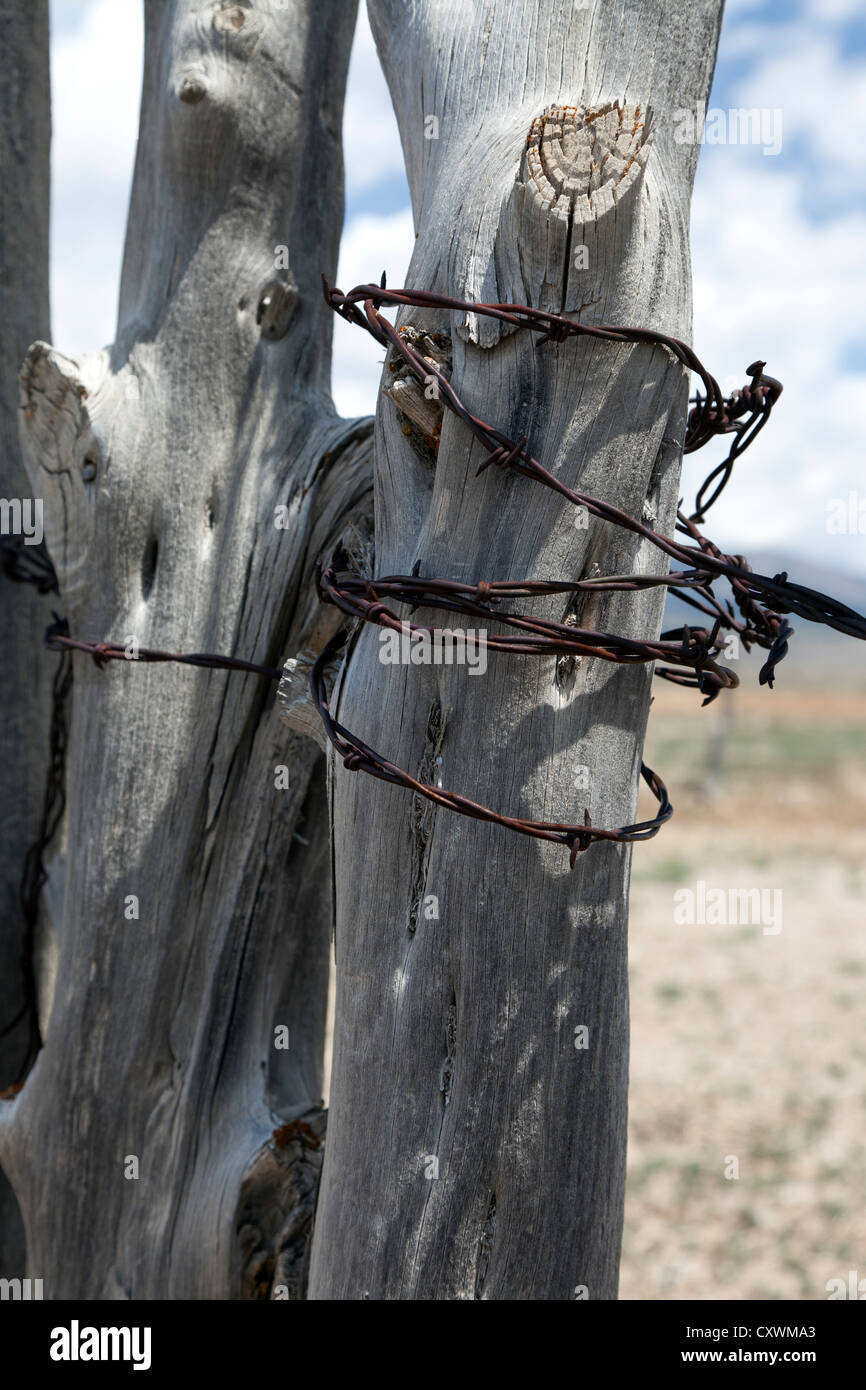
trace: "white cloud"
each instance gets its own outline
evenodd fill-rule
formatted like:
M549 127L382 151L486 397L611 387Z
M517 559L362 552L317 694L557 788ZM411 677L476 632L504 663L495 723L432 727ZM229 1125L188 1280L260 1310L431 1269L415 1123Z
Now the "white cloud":
M802 140L812 167L812 186L805 192L816 206L825 194L842 198L848 189L861 193L866 172L866 146L857 133L866 126L866 61L862 58L843 60L840 42L817 28L814 22L788 26L775 34L766 56L737 88L738 105L782 110L785 144L795 138Z
M727 387L753 357L767 358L768 371L782 380L786 389L767 428L737 467L733 480L711 514L708 529L726 548L777 546L796 556L798 548L829 563L866 571L863 537L827 535L827 502L864 486L862 427L866 377L863 368L866 292L866 212L863 207L866 150L844 135L866 121L866 62L844 58L838 35L825 27L856 12L845 0L811 0L808 18L792 10L789 23L760 28L746 20L723 32L723 51L760 56L733 88L732 105L782 108L784 125L783 154L768 160L754 147L704 147L696 184L692 222L696 350ZM721 457L722 443L715 443L686 463L687 499L706 470L706 460ZM851 344L858 346L858 364L849 367Z
M862 0L812 0L809 9L809 14L819 21L833 22L842 21L853 18L861 18L863 13Z
M81 10L81 23L73 29L62 31L52 51L52 98L55 109L54 151L57 175L69 181L83 177L109 183L128 178L130 171L130 151L134 149L137 136L143 53L142 11L138 0L94 0Z
M742 17L762 8L763 0L725 0L725 6L724 17L726 21L737 21Z
M142 15L139 0L95 0L77 6L78 24L70 24L70 5L63 4L63 24L55 23L61 5L55 0L52 9L52 335L65 350L73 352L102 346L114 337L118 283L139 114L142 59Z
M388 178L403 176L403 158L397 125L387 85L380 66L365 7L362 0L350 63L344 112L343 133L347 194L356 196Z
M864 483L862 427L866 397L866 373L846 368L847 346L863 335L863 306L866 301L866 213L854 212L818 225L807 215L809 184L807 172L785 172L741 167L736 151L705 151L693 206L693 258L695 281L695 349L726 387L744 382L746 365L757 357L767 359L767 371L783 380L785 391L765 431L738 464L730 484L708 519L708 531L726 547L784 545L794 557L798 546L828 562L866 569L862 539L827 535L826 502ZM687 461L684 487L688 502L712 461L722 456L723 444L717 441Z
M342 239L338 275L338 287L347 291L359 284L378 282L383 270L387 271L388 282L395 287L404 285L415 238L411 213L408 208L388 216L361 215L348 222ZM348 324L338 317L335 324L332 378L335 403L342 414L349 417L374 413L384 356L383 349L364 331Z

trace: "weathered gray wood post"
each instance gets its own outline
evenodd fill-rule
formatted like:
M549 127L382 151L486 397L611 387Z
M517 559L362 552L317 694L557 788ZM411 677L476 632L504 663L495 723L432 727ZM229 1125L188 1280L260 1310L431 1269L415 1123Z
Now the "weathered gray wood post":
M13 0L0 0L0 333L0 497L11 504L33 499L19 450L17 369L30 342L49 333L48 271L50 113L47 0L35 0L24 7ZM21 959L26 927L19 894L24 856L37 838L48 762L51 680L57 661L41 649L41 634L50 620L50 602L27 585L14 584L0 572L0 902L0 1030L7 1030L0 1041L0 1089L15 1081L30 1049L31 1031ZM23 1230L13 1195L0 1170L0 1276L19 1277L23 1271ZM2 520L11 527L12 512Z
M78 658L71 736L65 904L57 945L57 980L42 1051L20 1095L0 1105L0 1155L24 1213L30 1275L44 1279L46 1298L265 1297L277 1282L299 1297L320 1151L273 1127L302 1115L319 1132L328 966L330 862L321 757L314 743L292 736L275 716L276 685L255 676L118 662L104 669ZM340 420L329 395L331 316L321 297L320 273L335 271L342 214L341 115L355 0L264 0L252 6L200 0L147 0L144 90L116 339L111 349L77 359L37 342L22 371L22 414L32 488L45 498L46 535L73 636L179 651L224 651L273 667L303 644L317 607L310 575L317 553L336 541L346 515L369 495L369 423Z
M626 950L629 849L596 844L570 873L563 850L413 802L406 792L337 768L335 775L337 1021L327 1149L314 1238L311 1298L608 1299L616 1297L624 1176L628 1043ZM707 98L722 10L721 1L563 0L370 0L371 20L400 121L418 237L408 285L488 301L514 301L582 314L587 321L649 325L682 336L690 334L689 202L698 149L674 140L674 114ZM377 630L367 628L357 641L338 707L341 722L412 774L524 818L577 821L588 806L595 824L614 827L633 820L651 670L491 655L486 676L454 668L381 665ZM497 324L470 319L453 324L453 382L467 405L514 439L528 433L533 455L568 483L672 529L687 396L686 375L662 349L581 343L537 348L527 335L501 336ZM656 571L664 559L626 533L596 521L581 529L572 507L527 480L475 469L485 456L462 424L446 414L435 470L417 456L389 400L376 421L376 571L480 581ZM659 632L661 592L599 595L573 609L583 625L643 637ZM441 316L414 312L410 322L438 327ZM537 609L562 620L564 602Z

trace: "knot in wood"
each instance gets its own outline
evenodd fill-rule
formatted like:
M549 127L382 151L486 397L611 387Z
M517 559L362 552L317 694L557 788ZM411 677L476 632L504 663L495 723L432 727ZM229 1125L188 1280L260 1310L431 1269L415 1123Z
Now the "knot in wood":
M236 3L224 6L216 12L213 22L216 29L221 32L232 33L242 29L246 21L246 13L244 8Z
M179 93L180 100L186 104L194 105L200 103L206 95L206 88L202 80L198 77L189 75L182 82Z
M527 139L521 170L521 182L533 184L542 203L552 207L558 203L574 213L576 221L589 221L595 212L594 203L606 201L611 192L617 200L639 177L648 156L651 118L649 111L636 104L617 102L596 107L552 105L533 120Z
M256 321L260 328L261 338L272 341L281 339L286 333L298 299L297 287L292 279L285 277L278 277L268 281L261 292L257 306Z

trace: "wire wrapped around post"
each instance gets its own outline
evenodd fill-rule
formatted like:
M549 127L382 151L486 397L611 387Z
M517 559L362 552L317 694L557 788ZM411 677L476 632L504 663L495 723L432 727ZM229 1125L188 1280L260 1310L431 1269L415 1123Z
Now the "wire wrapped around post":
M659 802L659 811L653 819L611 830L593 826L587 810L582 825L559 822L539 822L503 815L462 795L423 783L392 763L335 720L331 714L324 672L347 639L347 633L341 630L332 638L316 661L310 676L311 694L329 739L350 772L363 771L378 779L407 789L434 803L468 817L499 825L522 835L564 844L570 849L570 864L573 869L578 854L597 841L639 841L653 837L674 812L666 788L659 775L641 763L641 775Z
M700 690L706 704L740 683L734 672L720 663L723 631L736 633L747 651L754 645L768 652L758 680L771 687L793 631L785 615L792 613L857 638L866 639L866 619L842 603L789 580L786 571L771 577L754 573L744 557L724 554L697 526L727 484L735 462L762 430L782 391L781 383L765 374L762 360L750 365L747 385L727 397L688 344L652 329L587 324L523 305L477 303L426 292L363 284L344 296L323 278L325 298L333 311L369 332L387 351L395 350L420 385L437 380L439 399L467 425L489 454L477 471L494 466L538 482L593 516L641 536L682 567L661 575L612 575L574 581L481 581L471 584L414 575L367 578L338 568L339 555L317 567L320 598L354 619L433 640L445 631L404 621L384 601L464 613L513 629L513 634L486 634L485 644L495 651L530 656L587 656L619 664L654 663L657 677ZM484 315L539 334L539 343L563 344L572 337L661 346L700 378L704 391L692 398L682 449L692 453L717 435L733 437L727 456L701 484L692 514L677 511L676 532L689 538L690 545L661 534L616 506L569 487L530 456L527 437L514 441L472 413L461 400L441 366L418 353L406 336L379 312L383 305L464 311ZM501 814L462 795L425 785L386 759L332 718L324 671L346 641L345 630L332 638L311 670L311 692L326 733L348 768L402 787L448 809L528 836L567 845L573 868L577 855L599 841L633 842L652 838L673 812L664 782L642 763L640 773L660 805L655 818L614 829L593 826L587 809L581 824L530 821ZM676 591L681 600L711 619L712 627L681 627L647 641L592 631L501 607L505 603L544 595L639 590L659 586ZM65 619L57 617L45 635L46 646L63 653L86 652L100 668L112 661L174 663L280 679L281 670L235 657L208 653L179 653L73 638ZM3 539L0 570L8 579L36 586L43 593L57 590L56 576L44 547L28 552L19 537ZM711 587L721 577L729 583L735 603L718 598ZM44 838L35 848L34 868L40 866Z
M827 596L790 582L785 572L771 577L753 573L743 556L728 556L701 534L698 524L726 486L736 461L763 428L782 391L781 383L765 374L763 360L750 365L746 386L727 397L692 349L681 340L650 329L587 324L524 305L475 303L433 293L366 284L344 294L323 280L326 303L349 322L366 329L386 350L396 352L421 386L436 380L438 398L470 429L489 454L477 472L493 466L534 480L596 517L638 534L685 568L660 576L603 576L571 583L555 581L480 581L473 585L412 574L367 579L340 573L334 563L319 565L319 595L351 618L422 638L441 639L448 630L413 624L400 618L384 601L462 613L514 629L514 635L486 634L486 645L496 651L522 655L581 655L622 664L662 661L655 674L675 683L700 689L706 704L740 683L734 672L719 663L722 630L735 631L748 651L755 644L768 652L758 680L771 687L793 631L785 616L790 612L862 639L866 637L866 618ZM462 401L440 365L423 356L381 312L382 305L471 312L540 334L538 343L564 344L571 337L661 346L701 379L704 390L692 399L682 450L692 453L717 435L733 435L727 457L711 471L699 490L691 516L678 509L676 530L695 544L685 544L656 531L619 508L567 486L529 454L527 437L514 441L474 414ZM503 815L459 795L423 784L387 760L334 720L329 708L323 672L344 639L338 634L316 663L311 678L311 692L329 738L347 767L401 786L451 810L525 834L567 844L573 868L577 855L599 840L624 842L650 838L671 816L672 808L662 780L642 764L641 773L661 805L655 819L613 830L594 827L586 810L583 825L533 822ZM653 641L595 632L499 608L503 601L560 593L641 589L664 585L713 620L711 629L684 626ZM711 588L720 577L729 582L740 617Z

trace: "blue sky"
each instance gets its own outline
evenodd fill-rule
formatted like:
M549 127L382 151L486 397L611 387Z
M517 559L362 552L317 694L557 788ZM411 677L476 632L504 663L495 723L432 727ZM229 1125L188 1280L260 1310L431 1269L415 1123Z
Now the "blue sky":
M712 535L731 551L772 548L797 553L866 575L866 535L828 533L828 504L854 491L866 500L866 141L866 5L863 0L728 0L711 108L758 107L782 112L782 149L768 158L758 145L704 145L696 181L692 225L696 349L726 387L742 384L744 367L759 355L786 386L776 414L712 514ZM52 0L54 160L52 290L54 342L70 353L99 347L112 340L126 208L137 128L141 59L141 0ZM339 280L344 287L388 273L391 284L403 282L414 239L396 124L363 12L352 57L344 129L347 158L347 212ZM364 414L374 409L380 368L378 349L363 336L338 323L334 359L334 395L344 414ZM686 464L683 491L689 497L722 446L711 446Z

